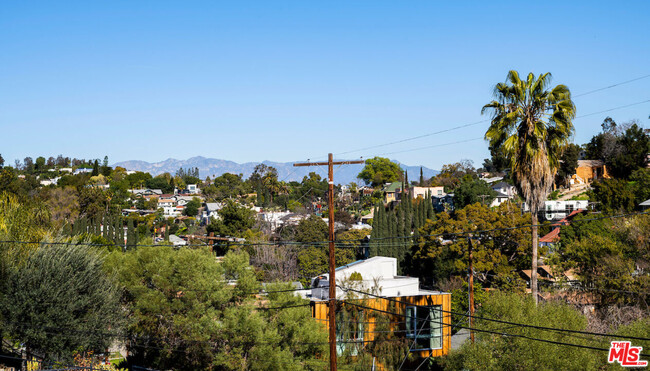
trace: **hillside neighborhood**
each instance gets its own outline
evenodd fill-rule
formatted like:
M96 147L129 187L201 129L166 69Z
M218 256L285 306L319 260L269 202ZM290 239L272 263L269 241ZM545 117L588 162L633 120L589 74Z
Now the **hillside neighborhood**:
M0 297L0 371L411 371L646 370L650 361L650 95L649 1L630 0L624 3L575 1L513 2L290 2L38 1L3 1L0 12Z
M486 159L479 169L466 160L446 165L432 178L406 172L385 157L368 158L356 182L336 185L329 201L327 179L312 171L299 182L280 180L275 169L260 163L246 180L240 173L201 177L198 167L157 175L110 166L108 161L71 159L62 156L30 158L1 168L3 244L11 250L30 252L36 240L55 249L95 246L109 255L106 262L126 290L118 302L135 311L124 328L132 339L145 338L171 347L183 331L209 331L205 329L186 330L177 321L198 305L210 305L210 298L186 294L210 287L231 297L227 300L261 309L266 305L307 307L293 325L312 329L313 333L284 334L301 343L311 336L327 345L324 325L328 320L328 208L333 204L337 273L336 297L345 304L337 315L337 351L341 362L377 362L388 369L401 363L418 364L427 359L431 368L458 361L451 357L467 343L472 326L462 314L469 308L463 292L467 290L468 244L474 244L473 271L476 310L488 312L490 300L515 300L487 292L533 293L539 302L565 303L585 316L588 330L646 323L650 275L646 242L648 217L643 213L650 201L649 133L631 122L616 130L614 146L634 138L613 158L603 155L600 138L611 133L604 131L582 146L571 144L559 160L560 168L539 210L538 257L535 274L530 268L530 208L509 166L497 157ZM114 363L131 362L159 368L203 368L217 360L212 354L191 359L182 354L139 348L130 341L102 339L106 352L99 358L90 354L78 354L91 363L103 359ZM29 332L8 323L7 339L23 337L30 348L15 348L13 354L27 356L38 364L63 353ZM6 286L4 319L20 320L32 315L26 307L17 306L16 295L26 295L20 286ZM181 276L155 277L185 259L209 259ZM293 353L307 365L326 351L317 347L309 353ZM221 272L228 280L202 283L206 268ZM146 261L146 254L169 255L168 268ZM146 302L158 296L174 304L171 308L161 303L142 312ZM287 326L261 310L259 320L270 321L264 326ZM616 309L623 320L614 326L604 314ZM125 323L113 318L105 332ZM9 281L27 279L9 270ZM462 234L469 224L476 232L466 237ZM157 313L168 313L169 318L152 319ZM28 227L16 223L26 217ZM230 285L246 287L232 291Z

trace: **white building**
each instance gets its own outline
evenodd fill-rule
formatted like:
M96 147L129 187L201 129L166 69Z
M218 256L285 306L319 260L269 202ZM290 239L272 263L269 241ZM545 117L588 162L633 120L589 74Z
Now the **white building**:
M353 282L355 287L359 290L366 291L378 290L378 294L388 297L413 296L437 294L440 292L437 292L419 289L419 279L415 277L397 276L397 258L377 256L364 260L357 261L341 267L336 268L336 279L337 285L348 286ZM311 293L306 294L307 298L324 300L329 298L329 274L325 273L311 279ZM346 294L341 288L337 287L336 292L337 298L343 298ZM360 274L361 280L352 281L350 278L354 273L358 277Z
M544 213L547 220L558 220L562 219L566 217L572 212L576 210L580 209L584 210L588 208L588 200L567 200L565 201L545 201Z
M505 182L499 182L491 186L492 189L497 192L505 195L511 198L515 197L517 194L516 188L512 185L509 184Z
M446 194L443 186L439 186L435 187L410 187L411 194L414 199L419 197L424 199L428 194L432 196L443 196Z

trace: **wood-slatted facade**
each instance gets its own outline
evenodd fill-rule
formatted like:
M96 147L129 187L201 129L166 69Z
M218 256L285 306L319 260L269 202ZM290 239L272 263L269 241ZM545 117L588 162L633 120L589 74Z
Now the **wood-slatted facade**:
M375 311L391 318L391 329L396 337L408 337L407 322L407 307L415 307L419 310L424 310L428 307L441 306L440 317L436 322L441 328L441 347L433 349L425 349L411 350L412 354L420 358L437 357L448 354L451 344L451 294L428 292L424 295L392 297L388 300L381 298L369 298L358 300L359 304L373 309L359 309L365 312ZM327 328L328 310L328 300L311 301L312 316ZM374 339L375 319L367 313L364 317L368 323L363 327L363 340L365 344ZM347 301L354 303L355 299ZM385 312L396 313L389 314Z

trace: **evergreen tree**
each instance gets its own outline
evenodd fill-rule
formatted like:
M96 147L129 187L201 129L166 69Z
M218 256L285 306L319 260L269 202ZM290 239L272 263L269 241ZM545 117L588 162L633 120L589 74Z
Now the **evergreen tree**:
M99 175L99 165L98 160L95 160L93 165L93 169L91 175L91 176L95 176Z
M426 200L426 211L427 219L435 220L435 212L433 208L432 202L432 198L430 194L428 194Z
M419 186L423 187L424 185L424 181L423 170L421 166L420 171L420 175Z
M397 239L395 239L395 236L397 236L397 219L396 214L394 211L390 213L390 219L389 217L390 223L390 242L389 246L387 250L387 256L396 257L397 257L397 252L396 243Z
M108 217L105 213L102 217L102 237L107 240L108 240L108 229L109 231L108 222Z
M425 202L421 202L420 205L419 211L420 215L420 227L421 227L426 224L427 213L426 206L426 200L425 198Z
M373 222L371 234L371 239L369 255L371 257L378 255L378 244L377 244L381 227L381 223L380 212L379 207L375 207L373 214Z
M136 239L133 220L129 218L127 226L127 249L129 250L135 247L136 243Z

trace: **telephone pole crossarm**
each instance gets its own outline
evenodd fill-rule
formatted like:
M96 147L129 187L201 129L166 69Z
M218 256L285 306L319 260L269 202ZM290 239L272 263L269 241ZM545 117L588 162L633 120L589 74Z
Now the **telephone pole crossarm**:
M305 163L294 163L293 165L294 167L315 166L323 166L330 165L330 164L330 162L307 162ZM334 165L358 164L362 164L365 162L362 160L352 160L350 161L335 161L331 162L331 164Z

